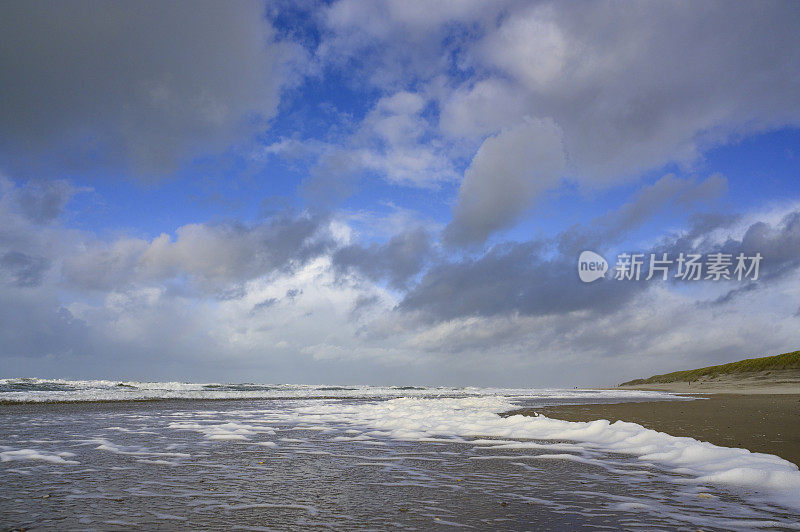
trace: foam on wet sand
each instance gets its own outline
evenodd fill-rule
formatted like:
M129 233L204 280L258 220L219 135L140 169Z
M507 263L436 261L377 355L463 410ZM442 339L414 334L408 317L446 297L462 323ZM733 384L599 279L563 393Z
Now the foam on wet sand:
M434 438L488 437L521 440L560 440L578 442L591 448L634 455L641 461L665 466L673 472L688 475L697 483L710 482L751 489L779 504L800 510L800 472L796 465L773 455L751 452L745 449L722 447L686 437L677 437L645 428L638 424L619 421L612 423L606 420L586 422L570 422L540 416L536 417L517 415L502 417L496 414L514 409L518 406L499 396L456 399L429 399L407 398L344 407L329 405L302 409L297 412L303 421L323 424L342 421L378 430L389 437L406 440L420 440Z

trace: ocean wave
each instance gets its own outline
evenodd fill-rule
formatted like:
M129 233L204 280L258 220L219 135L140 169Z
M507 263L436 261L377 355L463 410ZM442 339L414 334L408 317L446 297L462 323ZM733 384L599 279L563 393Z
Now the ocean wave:
M671 397L671 395L658 392L611 390L510 389L498 388L394 386L265 384L253 383L218 383L150 382L103 380L75 380L28 378L0 378L0 403L49 403L82 402L136 401L181 400L281 399L374 398L379 399L409 397L450 397L457 398L490 396L497 395L528 398L547 398L570 399L616 397L627 399L647 399Z

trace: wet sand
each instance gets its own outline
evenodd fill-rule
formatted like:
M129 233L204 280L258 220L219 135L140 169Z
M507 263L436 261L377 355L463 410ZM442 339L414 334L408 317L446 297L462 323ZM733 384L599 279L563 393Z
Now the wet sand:
M800 395L780 394L717 394L705 396L709 398L690 401L662 401L610 404L568 405L544 407L535 411L548 417L571 421L590 421L598 419L619 420L637 423L645 427L675 436L685 436L722 446L745 448L752 451L777 455L800 466ZM515 412L532 415L534 410Z

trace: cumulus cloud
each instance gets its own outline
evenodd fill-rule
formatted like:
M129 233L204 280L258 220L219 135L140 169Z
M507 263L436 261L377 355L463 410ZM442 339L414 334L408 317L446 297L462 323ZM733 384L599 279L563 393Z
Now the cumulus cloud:
M438 109L437 137L451 152L472 159L464 176L449 235L453 243L481 242L488 235L513 225L543 191L558 186L560 177L567 176L587 188L605 187L633 179L642 172L672 163L690 167L710 148L755 133L800 124L800 43L796 28L800 15L796 4L775 2L758 5L713 3L672 3L632 7L622 3L566 4L553 2L480 4L467 1L451 12L415 3L379 3L360 10L349 0L330 6L325 17L328 33L321 46L327 57L343 57L355 67L360 79L384 91L394 90L398 79L429 90ZM521 156L498 147L531 120L550 123L558 130L566 163L559 174L545 180L532 169L523 179L502 156L489 157L492 146L512 160ZM478 183L499 183L496 195L486 195ZM515 186L499 181L506 172ZM537 135L528 132L532 145Z
M133 4L74 0L55 4L46 2L4 2L0 8L0 85L4 104L0 119L0 160L18 176L64 175L106 169L111 175L130 175L151 179L167 175L191 158L212 151L221 151L275 114L281 89L297 75L300 48L277 40L262 3L249 1L223 7L213 2L170 2L146 1Z
M789 349L797 331L796 301L800 253L797 206L771 216L698 216L694 225L655 244L654 250L681 245L693 250L758 249L764 254L764 283L724 299L730 284L699 292L673 290L672 283L578 282L573 255L559 249L567 234L531 242L501 244L473 259L456 260L440 256L428 233L411 229L372 246L352 240L338 222L302 214L276 216L255 224L197 224L180 227L173 237L99 239L94 235L61 227L58 219L41 226L9 202L19 194L1 196L0 271L0 333L4 366L28 374L64 376L66 370L80 376L128 375L145 378L213 379L221 372L240 380L397 383L397 374L408 382L426 383L532 385L613 384L616 377L726 360L732 352L758 354ZM668 175L641 192L608 219L610 228L620 219L642 224L645 211L675 202L685 207L697 198L709 198L722 186L721 177L683 181ZM584 371L564 375L563 367L578 364ZM754 317L751 308L766 309ZM609 242L620 235L607 232ZM654 190L665 196L655 201Z
M564 167L564 159L559 128L551 121L526 123L502 132L486 140L477 152L465 174L460 190L452 221L445 231L445 240L460 245L483 241L492 233L518 220L538 194L556 184Z
M430 111L432 101L430 95L408 91L399 91L378 99L352 131L336 134L332 140L324 142L312 139L283 138L255 152L254 158L258 160L277 155L289 160L309 163L309 176L302 184L302 194L315 203L328 206L341 200L354 193L360 180L377 176L392 185L433 189L458 179L450 148L436 136L433 116Z
M578 175L592 182L611 182L671 161L690 162L709 146L740 134L799 123L797 108L800 56L796 46L785 45L798 39L793 27L800 17L800 11L793 5L776 2L768 6L695 4L669 3L632 9L621 3L570 5L547 3L526 5L505 17L496 29L488 31L475 47L474 58L492 80L506 80L505 90L486 91L485 85L464 84L483 95L484 106L510 106L499 98L510 99L533 117L551 117L563 131L565 148ZM519 120L510 114L499 113L497 122L485 125L482 132L489 133ZM462 95L444 103L457 106L476 101ZM474 114L485 122L485 110L477 109ZM473 114L467 109L460 109L452 114ZM739 31L744 24L748 32Z
M163 234L149 241L131 238L122 238L109 243L95 240L84 246L80 252L64 258L64 275L68 285L95 290L122 289L144 283L159 285L170 280L184 279L203 291L223 296L233 287L255 278L298 267L330 250L336 243L325 218L308 215L292 216L284 215L251 226L235 222L211 224L190 224L177 228L174 237Z
M423 114L429 99L418 93L402 91L380 99L362 122L359 129L351 141L357 146L356 151L360 156L360 163L365 170L377 172L393 183L422 187L430 187L456 178L456 174L446 151L437 139L430 139L433 129L430 119Z

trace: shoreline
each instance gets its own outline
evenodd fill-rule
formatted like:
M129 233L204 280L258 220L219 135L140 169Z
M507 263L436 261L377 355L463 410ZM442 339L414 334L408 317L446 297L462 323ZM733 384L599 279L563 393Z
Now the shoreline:
M615 390L624 390L657 391L681 394L709 394L714 395L718 394L737 395L800 395L800 383L795 382L785 383L774 383L759 385L743 385L709 382L674 382L672 383L654 383L643 385L623 385L604 389Z
M743 448L755 452L775 455L800 466L800 393L711 393L692 401L653 401L604 404L563 405L521 410L512 413L531 416L541 414L550 418L582 422L606 419L613 423L618 420L636 423L650 429L680 437L684 436L726 447Z

